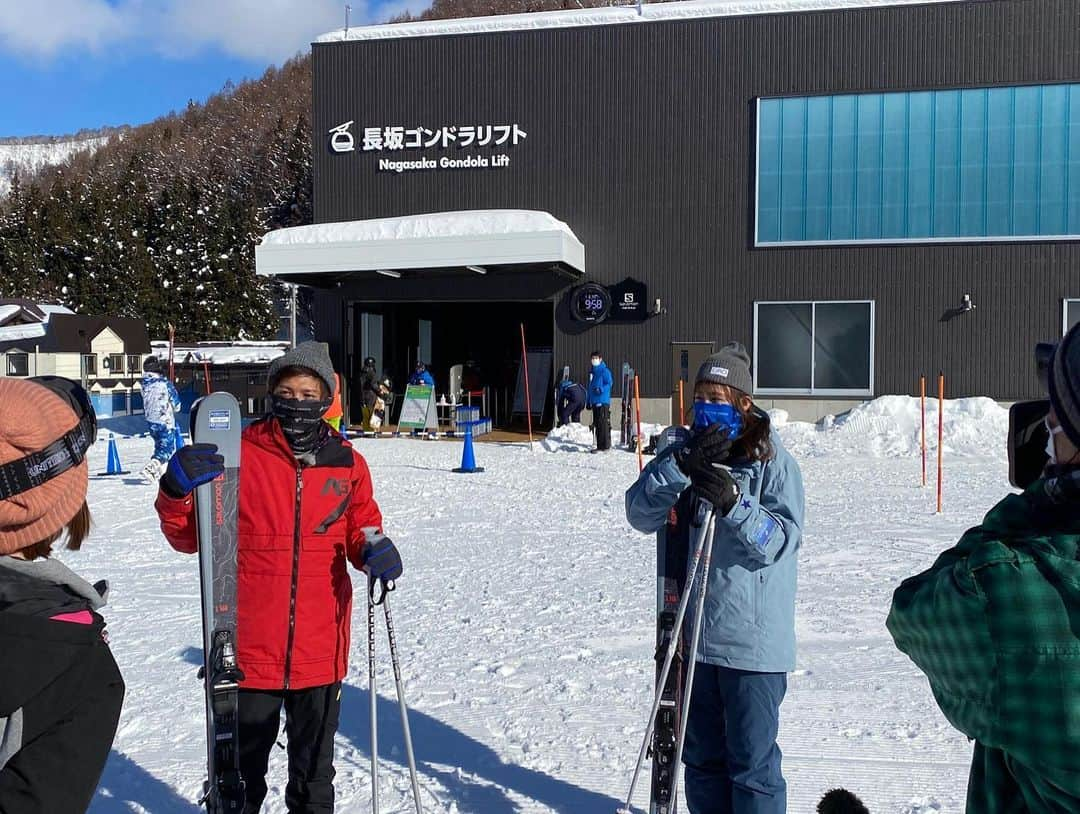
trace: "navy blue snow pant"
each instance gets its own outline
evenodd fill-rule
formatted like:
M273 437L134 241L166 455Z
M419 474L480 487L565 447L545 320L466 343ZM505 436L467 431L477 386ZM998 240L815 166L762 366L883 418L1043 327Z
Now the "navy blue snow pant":
M690 814L783 814L786 810L786 783L781 773L781 751L776 742L779 719L779 708L787 687L787 673L752 672L699 663L696 667L684 753L686 801Z

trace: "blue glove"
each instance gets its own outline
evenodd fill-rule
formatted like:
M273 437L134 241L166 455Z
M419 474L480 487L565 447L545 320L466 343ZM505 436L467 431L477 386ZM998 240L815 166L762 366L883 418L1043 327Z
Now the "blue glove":
M170 460L166 470L160 481L160 486L165 493L174 498L186 497L199 485L212 481L224 472L224 459L217 451L217 446L213 444L200 443L186 446L176 452Z
M371 576L385 583L398 579L403 571L401 557L396 547L390 538L383 536L377 536L366 544L363 549L364 567Z

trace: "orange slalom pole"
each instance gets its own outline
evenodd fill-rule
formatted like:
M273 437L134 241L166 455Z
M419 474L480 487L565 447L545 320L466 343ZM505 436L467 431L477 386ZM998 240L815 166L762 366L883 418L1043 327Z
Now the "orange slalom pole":
M942 372L939 372L938 390L939 410L938 433L938 465L937 488L937 513L942 513L943 470L943 452L942 448L943 436L943 414L944 392L944 376Z
M920 375L921 422L921 433L920 437L921 445L922 467L922 485L924 488L927 484L926 465L926 380L924 375Z
M639 467L639 473L643 468L643 458L641 432L640 400L639 383L639 376L635 373L634 382L635 410L636 410L636 439L637 455Z
M679 396L679 418L678 423L680 426L684 424L685 420L684 403L684 397L683 382L680 377L678 388Z
M532 450L533 438L531 424L531 404L529 384L529 379L527 363L527 356L524 323L521 323L522 359L522 363L524 375L526 410L530 447Z
M207 394L213 393L213 389L209 369L208 359L203 360L204 373L206 381L206 386Z

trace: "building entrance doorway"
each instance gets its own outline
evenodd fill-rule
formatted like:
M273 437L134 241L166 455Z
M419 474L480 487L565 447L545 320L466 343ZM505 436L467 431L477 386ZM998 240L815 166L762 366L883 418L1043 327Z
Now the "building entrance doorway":
M374 357L379 376L390 379L396 399L388 420L395 425L402 395L418 361L423 362L434 380L438 402L470 401L475 406L484 406L495 427L508 427L514 419L524 423L524 415L513 416L515 386L521 357L521 327L524 323L528 348L554 348L554 302L534 302L505 301L499 302L428 302L352 303L351 363L345 369L357 371L347 384L349 406L347 417L351 425L360 425L363 396L359 372L365 357ZM544 407L545 417L553 416L553 378L544 389L548 400ZM539 408L534 405L534 420Z

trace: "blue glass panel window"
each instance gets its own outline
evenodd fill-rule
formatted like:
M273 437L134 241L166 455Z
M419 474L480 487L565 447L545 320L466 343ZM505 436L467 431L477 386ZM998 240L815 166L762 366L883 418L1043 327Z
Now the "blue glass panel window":
M758 100L757 244L912 240L916 241L1072 237L1080 236L1080 84L767 99Z

